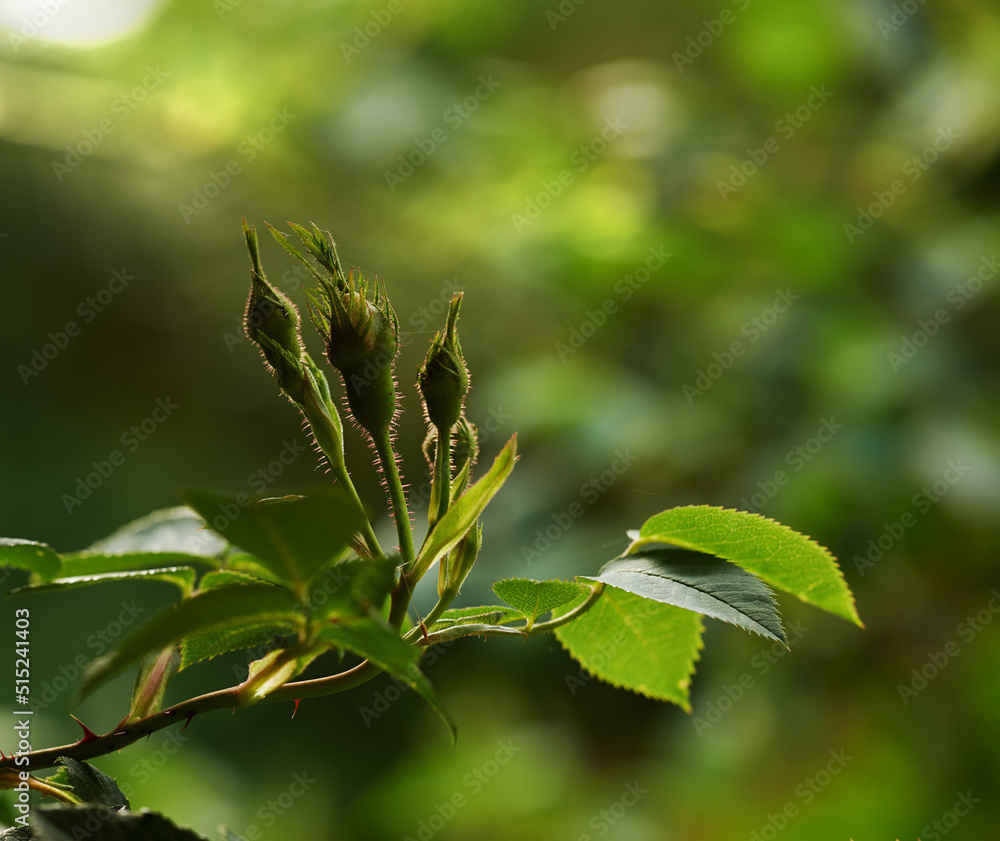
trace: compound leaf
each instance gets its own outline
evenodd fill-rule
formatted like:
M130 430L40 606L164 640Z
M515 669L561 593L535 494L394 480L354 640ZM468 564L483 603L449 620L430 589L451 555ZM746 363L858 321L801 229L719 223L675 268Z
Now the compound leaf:
M704 505L673 508L648 519L639 530L639 535L626 550L626 554L632 554L657 544L668 544L711 554L733 562L755 574L773 586L796 596L802 600L863 627L856 610L853 597L833 554L810 538L761 515Z

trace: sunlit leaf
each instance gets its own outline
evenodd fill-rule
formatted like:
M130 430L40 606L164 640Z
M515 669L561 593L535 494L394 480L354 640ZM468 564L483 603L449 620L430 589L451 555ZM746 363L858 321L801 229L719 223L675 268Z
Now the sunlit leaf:
M711 554L733 562L757 575L773 586L863 627L856 611L853 597L832 554L810 538L761 515L710 506L700 505L670 509L652 517L642 525L638 538L626 550L630 555L657 544L668 544Z

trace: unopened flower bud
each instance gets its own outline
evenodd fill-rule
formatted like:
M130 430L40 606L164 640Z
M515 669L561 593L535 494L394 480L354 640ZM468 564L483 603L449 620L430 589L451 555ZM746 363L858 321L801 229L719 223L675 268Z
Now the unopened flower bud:
M263 271L260 261L256 231L244 221L244 231L252 262L251 273L251 288L245 316L244 327L247 336L260 350L282 389L297 403L302 403L303 375L302 363L303 347L299 330L300 316L295 306L288 297L269 283Z
M463 293L458 293L452 298L445 330L436 334L419 373L418 382L428 420L439 429L450 429L461 416L465 397L469 389L469 375L458 340L456 325Z
M395 414L396 394L393 366L398 349L398 320L380 285L376 284L374 300L368 300L365 278L355 287L352 272L346 292L342 293L332 284L323 285L329 310L326 320L327 358L343 377L349 405L356 421L371 434L390 427Z

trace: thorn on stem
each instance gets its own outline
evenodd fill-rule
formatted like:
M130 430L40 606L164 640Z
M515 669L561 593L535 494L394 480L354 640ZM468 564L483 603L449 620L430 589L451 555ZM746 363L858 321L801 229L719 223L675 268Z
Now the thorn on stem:
M76 743L79 744L91 741L100 738L95 734L74 715L70 714L73 719L80 725L84 732L84 736Z

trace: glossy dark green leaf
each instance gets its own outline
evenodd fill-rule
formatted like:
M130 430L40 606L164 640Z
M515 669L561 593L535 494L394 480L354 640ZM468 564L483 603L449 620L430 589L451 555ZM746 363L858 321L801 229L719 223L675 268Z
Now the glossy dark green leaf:
M205 520L197 513L185 505L153 512L120 528L111 535L94 543L81 554L119 555L135 553L150 553L171 552L202 557L214 557L226 548L225 541L205 527Z
M785 643L785 638L773 593L760 579L736 565L711 555L680 549L650 549L614 559L604 567L594 579L649 599L679 607L725 621L752 632Z
M129 802L117 784L116 780L92 765L64 756L56 761L63 769L57 781L68 786L71 792L82 801L86 803L100 805L113 809L130 808Z
M180 589L183 595L188 596L193 588L197 572L191 567L168 567L161 569L138 570L91 575L83 575L71 577L60 577L46 583L19 588L13 592L32 593L70 589L97 584L127 581L158 581L172 584Z
M337 488L318 488L308 496L293 496L251 501L244 495L234 497L205 490L193 489L186 491L184 495L189 504L202 515L209 524L233 544L252 554L273 573L292 586L299 587L325 564L342 553L351 538L363 525L356 509Z

